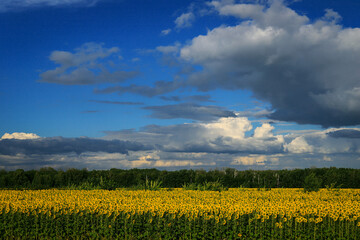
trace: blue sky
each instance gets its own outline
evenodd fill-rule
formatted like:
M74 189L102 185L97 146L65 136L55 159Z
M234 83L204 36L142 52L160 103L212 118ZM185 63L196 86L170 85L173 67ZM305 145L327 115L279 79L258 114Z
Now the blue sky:
M210 169L228 167L240 169L271 169L317 167L360 167L360 83L359 78L360 2L352 0L281 1L253 0L173 1L123 0L27 0L5 0L0 3L0 137L0 168L11 169L21 168L28 169L45 167L64 168L73 167L95 169L150 167L164 169L199 168Z

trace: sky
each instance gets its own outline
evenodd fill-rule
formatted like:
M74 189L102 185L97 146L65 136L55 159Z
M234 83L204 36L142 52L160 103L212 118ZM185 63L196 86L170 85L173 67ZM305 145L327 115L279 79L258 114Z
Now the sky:
M158 0L1 0L0 8L0 169L38 169L44 167L59 169L77 168L102 169L156 168L169 170L188 169L220 169L229 167L241 170L286 169L317 167L333 167L360 168L360 53L360 2L355 0Z

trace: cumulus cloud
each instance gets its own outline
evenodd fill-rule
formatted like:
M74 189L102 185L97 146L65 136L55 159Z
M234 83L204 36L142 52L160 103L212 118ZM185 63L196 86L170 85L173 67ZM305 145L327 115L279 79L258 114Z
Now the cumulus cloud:
M308 132L296 132L284 135L278 135L274 134L275 127L268 123L255 127L251 121L243 117L229 117L210 122L200 122L165 126L149 125L137 130L108 131L103 139L81 138L64 138L60 137L50 138L16 139L5 138L0 141L0 168L14 169L19 168L29 169L47 166L58 168L65 168L69 167L97 169L122 168L149 168L153 167L171 169L194 168L202 168L206 169L236 166L237 169L267 169L300 168L315 166L320 167L353 167L360 166L360 139L359 135L360 129L335 128L326 130L316 130ZM27 133L27 138L36 136ZM12 134L12 136L19 138L19 134Z
M360 129L345 129L333 128L327 130L308 132L310 133L290 134L285 136L285 141L289 142L283 146L288 152L292 153L301 154L305 153L316 154L360 154Z
M208 31L206 35L201 35L194 38L180 50L180 59L203 67L200 71L190 74L187 84L195 87L199 90L204 91L220 88L229 90L244 89L250 89L256 98L271 104L273 112L269 116L273 119L287 121L292 121L303 124L318 124L326 127L331 126L360 125L360 100L359 96L360 82L358 78L360 74L360 48L358 43L360 39L360 28L345 28L338 24L341 16L333 10L327 8L323 17L317 20L312 21L307 17L296 12L287 6L281 0L270 1L266 4L246 3L239 3L224 1L210 1L210 5L219 15L235 17L241 19L240 24L233 26L221 26Z
M274 136L272 132L274 129L275 128L268 123L263 123L261 127L257 127L254 131L254 138L264 138L262 139L270 138L274 137Z
M359 129L346 129L336 128L325 130L315 130L304 132L296 132L284 135L274 134L275 127L269 123L265 123L255 128L250 120L244 117L229 117L210 122L200 122L165 126L149 125L138 130L107 131L105 139L122 139L130 141L136 141L145 144L156 143L159 159L166 160L174 154L191 154L184 161L194 161L194 154L201 154L201 159L196 158L198 162L206 163L206 159L211 162L215 162L215 166L234 166L247 168L253 166L268 168L293 168L317 166L346 166L353 164L352 166L359 166L355 159L359 159L360 147ZM179 160L179 155L176 156L175 160Z
M95 5L100 0L2 0L0 3L0 12L3 12L17 10L24 10L30 8L44 7L46 6L50 7L65 6L70 6L72 7L77 6L81 6L90 7Z
M33 133L13 132L15 133L5 133L0 139L0 140L7 139L17 139L21 140L30 139L36 139L41 137Z
M191 103L182 103L180 104L171 105L153 106L149 106L142 108L153 112L150 117L162 119L173 119L178 118L198 120L203 121L207 121L214 120L225 117L236 117L235 113L218 106L204 106Z
M107 134L106 139L122 139L132 141L138 141L144 144L156 143L159 150L167 152L202 153L227 153L231 154L242 153L276 153L283 152L283 136L274 136L268 130L266 138L262 137L245 136L252 128L252 124L247 118L239 117L228 117L226 118L221 118L215 121L206 123L191 123L166 126L150 125L143 128L138 131L133 130L113 131L104 132ZM266 125L259 128L270 128Z
M291 141L290 143L286 145L286 148L289 152L294 153L311 153L314 151L314 147L309 145L303 136L300 136Z
M123 82L138 75L139 73L135 71L130 71L114 70L107 64L101 63L106 60L110 60L111 56L119 52L119 48L115 47L109 48L104 48L102 44L92 43L85 43L84 45L76 49L74 53L66 51L53 51L50 56L50 60L61 66L55 68L55 69L46 71L40 74L40 82L53 83L65 85L85 85L105 83L116 83Z

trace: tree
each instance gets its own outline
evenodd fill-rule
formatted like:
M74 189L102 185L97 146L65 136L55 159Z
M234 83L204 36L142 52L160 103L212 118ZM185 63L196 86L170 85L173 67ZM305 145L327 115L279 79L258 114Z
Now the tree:
M315 176L317 175L313 172L310 173L310 174L305 177L304 184L304 190L305 192L318 191L321 185L321 180Z

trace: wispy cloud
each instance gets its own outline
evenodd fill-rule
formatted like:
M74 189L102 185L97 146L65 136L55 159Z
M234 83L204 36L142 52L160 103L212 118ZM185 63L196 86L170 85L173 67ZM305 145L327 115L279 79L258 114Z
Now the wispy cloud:
M126 93L132 93L137 94L148 97L152 97L164 94L175 91L175 90L184 86L184 82L179 80L179 81L173 80L175 81L159 81L155 82L154 86L148 86L138 85L132 84L128 86L114 86L103 89L96 89L95 88L94 93L101 94L118 93L120 95Z
M160 96L160 99L167 101L173 101L177 102L181 101L196 102L216 102L213 100L211 100L211 96L209 95L192 95L190 96Z
M98 100L89 100L89 102L101 103L102 104L107 104L122 105L142 105L145 103L141 102L130 102L124 101L126 102L120 101L114 101Z
M25 10L31 8L46 7L70 6L68 7L81 6L90 7L95 5L96 3L100 1L101 0L2 0L0 3L0 12L12 11L21 10Z
M142 107L144 109L152 111L151 117L155 118L164 119L173 119L177 118L190 119L204 121L216 120L223 117L236 117L236 114L233 112L217 106L204 106L191 103L183 103L179 104L169 105L156 106L152 106Z
M161 35L165 36L171 33L171 29L166 29L161 31Z
M117 55L120 50L118 47L104 48L102 44L94 43L85 43L84 45L76 49L74 53L66 51L53 51L50 56L50 60L57 64L61 65L52 70L49 70L40 74L41 79L38 81L41 82L52 83L66 85L86 85L106 83L119 83L135 77L139 74L137 71L127 71L112 69L115 68L103 61L110 60L110 56Z
M180 16L176 18L175 23L177 29L185 28L190 27L191 27L194 20L195 20L195 15L191 12L187 12L189 13L184 13L180 15Z

